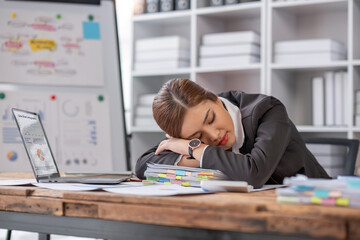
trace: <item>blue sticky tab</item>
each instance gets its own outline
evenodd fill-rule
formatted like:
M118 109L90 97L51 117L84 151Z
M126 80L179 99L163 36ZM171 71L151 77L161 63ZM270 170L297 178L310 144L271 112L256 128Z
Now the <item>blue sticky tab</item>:
M170 182L170 179L166 178L160 177L158 181L161 182Z
M347 184L347 187L350 188L360 188L360 180L349 180Z
M315 188L313 196L315 197L324 198L329 198L329 192L328 190L316 189Z
M298 192L310 191L311 190L315 187L311 186L305 185L297 185L299 186L295 186L294 190Z
M185 176L186 175L186 171L182 170L175 170L175 175L181 176Z
M100 27L99 23L95 22L83 22L83 38L86 39L100 39Z

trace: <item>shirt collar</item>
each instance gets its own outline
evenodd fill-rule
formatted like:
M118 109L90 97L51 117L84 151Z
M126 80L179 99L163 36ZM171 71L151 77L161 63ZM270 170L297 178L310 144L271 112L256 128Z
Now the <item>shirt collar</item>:
M232 151L235 153L239 153L239 149L242 147L244 140L244 132L242 122L242 118L241 113L239 108L228 100L222 97L219 97L226 107L226 108L230 115L234 124L235 142L233 146L232 147Z

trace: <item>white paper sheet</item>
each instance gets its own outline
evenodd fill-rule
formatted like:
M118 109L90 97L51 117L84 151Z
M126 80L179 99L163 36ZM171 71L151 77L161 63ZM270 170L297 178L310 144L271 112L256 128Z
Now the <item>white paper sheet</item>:
M46 188L54 190L58 190L75 191L86 191L97 190L101 189L101 187L92 185L82 184L64 183L33 183L33 185L40 187Z
M185 187L175 184L154 184L156 185L140 186L133 187L119 188L104 188L103 190L114 193L123 194L139 195L146 196L170 196L174 195L191 194L200 194L207 193L200 188L192 187Z
M10 179L8 180L0 180L0 186L16 186L32 184L36 183L36 179Z

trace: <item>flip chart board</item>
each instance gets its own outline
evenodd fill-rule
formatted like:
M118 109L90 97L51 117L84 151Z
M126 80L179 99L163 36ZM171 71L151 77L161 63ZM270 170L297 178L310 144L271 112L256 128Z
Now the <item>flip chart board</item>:
M41 117L57 162L61 171L107 172L127 170L128 156L121 82L119 51L114 1L109 0L93 1L84 1L80 3L53 1L10 1L0 0L0 165L0 171L26 171L31 169L11 112L12 107L38 112Z

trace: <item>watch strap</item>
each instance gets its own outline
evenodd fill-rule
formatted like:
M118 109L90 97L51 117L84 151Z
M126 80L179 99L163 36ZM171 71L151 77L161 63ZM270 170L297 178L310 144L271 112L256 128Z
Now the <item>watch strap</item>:
M189 145L188 150L190 156L186 159L195 159L193 156L193 150Z

